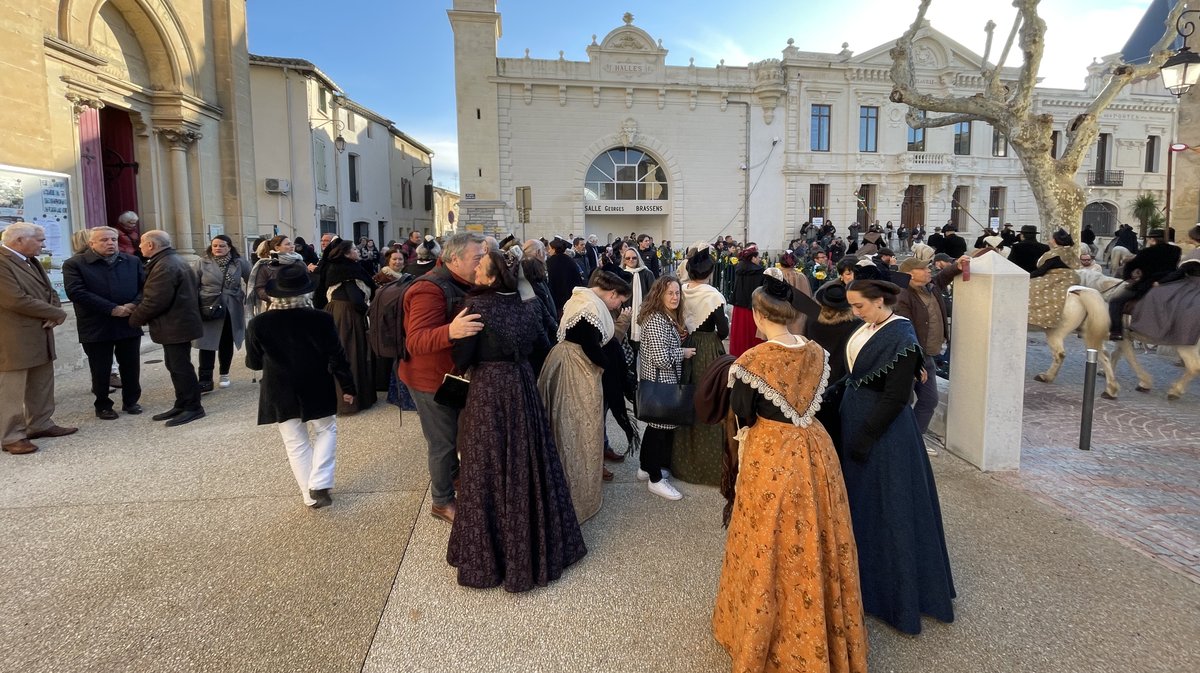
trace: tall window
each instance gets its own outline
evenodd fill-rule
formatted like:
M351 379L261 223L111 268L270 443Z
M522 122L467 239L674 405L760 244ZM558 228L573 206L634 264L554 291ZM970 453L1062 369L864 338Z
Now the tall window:
M954 155L967 156L971 154L971 121L961 122L954 125Z
M992 157L1007 157L1008 155L1007 149L1008 145L1006 137L998 129L992 128Z
M919 128L916 129L909 127L907 131L907 151L912 152L925 152L925 128Z
M810 222L817 218L826 218L826 202L828 187L826 184L810 184L809 212L809 220Z
M876 219L875 214L876 186L872 184L862 184L856 194L857 210L856 221L862 226L864 230Z
M811 111L811 134L810 147L811 151L819 151L826 152L830 151L830 135L831 105L823 104L813 104Z
M991 187L989 193L989 206L988 213L989 221L995 220L1001 222L1006 221L1005 213L1006 187Z
M957 186L954 191L951 200L951 220L956 227L961 231L965 231L968 211L967 209L969 201L969 188L965 186Z
M1095 170L1098 174L1102 174L1109 168L1109 162L1108 158L1109 154L1110 140L1111 136L1107 133L1101 133L1098 138L1097 145Z
M668 188L665 171L653 157L637 149L622 147L609 150L595 159L587 171L584 188L586 200L667 200Z
M877 152L878 128L879 108L874 106L860 106L859 133L859 152Z
M328 93L326 89L318 85L318 107L321 112L328 112Z
M1159 140L1159 136L1148 136L1146 147L1145 168L1145 172L1149 173L1153 173L1157 172L1158 166Z
M347 111L347 129L350 131L356 131L356 116L353 111Z
M314 168L315 180L317 188L322 191L328 191L327 177L326 150L326 145L322 139L314 139Z
M1055 159L1059 158L1059 151L1060 131L1052 131L1051 136L1051 148L1050 153L1051 157Z
M360 202L359 181L359 171L360 157L356 154L348 154L348 168L349 196L351 202Z

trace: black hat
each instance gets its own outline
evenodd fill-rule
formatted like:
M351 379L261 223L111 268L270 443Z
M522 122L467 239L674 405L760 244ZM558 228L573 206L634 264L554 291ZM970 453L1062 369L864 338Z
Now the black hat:
M843 311L851 308L846 297L846 286L839 281L834 281L823 285L816 291L815 296L816 301L823 306L830 309Z
M1075 244L1069 232L1061 228L1052 233L1052 239L1058 246L1071 246Z
M687 264L687 273L689 277L699 279L708 277L713 272L714 264L709 248L706 246L697 250L697 252L690 257Z
M314 290L314 285L310 276L305 267L299 264L287 264L280 269L275 278L268 281L266 285L266 292L269 296L283 298L297 296L310 293Z
M941 261L942 262L955 262L954 258L949 255L945 253L938 253L933 256L932 261L935 262Z
M957 227L952 224L947 224L943 226L941 231L944 233L953 232L957 232Z
M882 256L888 256L895 257L895 252L891 249L886 247L882 247L877 251L877 255Z
M1163 229L1158 228L1150 230L1147 234L1147 238L1165 239L1165 234Z
M1036 225L1023 225L1020 230L1020 233L1025 234L1031 234L1036 235L1040 232Z

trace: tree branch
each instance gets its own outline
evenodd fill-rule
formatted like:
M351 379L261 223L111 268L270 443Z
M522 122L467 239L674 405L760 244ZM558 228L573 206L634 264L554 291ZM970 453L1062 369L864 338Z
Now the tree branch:
M1022 23L1022 16L1019 11L1014 20L1013 26L1006 41L1004 48L994 69L991 73L986 85L986 89L991 96L1003 97L1003 87L999 85L999 74L1003 68Z
M985 26L985 32L987 36L984 53L981 64L981 75L986 77L989 75L988 66L988 59L990 55L992 45L994 30L996 25L993 21L989 20Z
M1017 85L1009 101L1013 113L1020 117L1024 116L1031 107L1038 71L1043 54L1044 44L1045 22L1037 15L1037 5L1039 0L1014 0L1014 4L1018 9L1018 20L1020 24L1020 44L1024 59L1018 76Z
M910 127L915 129L922 128L935 128L948 126L962 122L980 120L980 115L972 113L963 113L944 115L940 117L933 118L917 114L916 110L910 107L909 111L906 115L906 121Z

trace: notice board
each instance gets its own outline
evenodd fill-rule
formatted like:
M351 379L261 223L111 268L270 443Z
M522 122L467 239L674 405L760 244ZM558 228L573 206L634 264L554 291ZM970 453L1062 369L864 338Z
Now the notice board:
M39 225L45 229L46 239L42 252L37 256L49 275L52 284L62 300L66 300L62 271L62 263L72 255L70 238L73 230L70 203L70 175L17 167L0 164L0 232L13 222L23 221Z

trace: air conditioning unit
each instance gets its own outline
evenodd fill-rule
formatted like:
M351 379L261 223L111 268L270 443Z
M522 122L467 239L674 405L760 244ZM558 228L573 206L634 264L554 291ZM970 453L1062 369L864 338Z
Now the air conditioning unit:
M290 183L287 179L273 178L265 178L265 190L267 193L282 194L286 194L290 192Z

